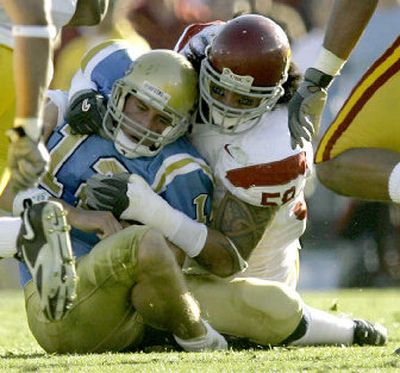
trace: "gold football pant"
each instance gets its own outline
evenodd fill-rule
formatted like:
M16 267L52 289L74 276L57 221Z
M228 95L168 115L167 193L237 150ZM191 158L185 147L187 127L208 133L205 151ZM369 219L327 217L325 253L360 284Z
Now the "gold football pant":
M77 293L77 301L64 319L56 322L48 322L42 314L38 297L31 281L25 288L25 295L29 326L38 343L48 352L69 353L82 353L125 350L137 346L141 341L144 331L144 325L142 319L133 308L131 300L131 291L136 282L137 258L137 249L141 238L148 228L143 226L132 226L102 241L94 247L90 253L78 260L77 271L79 278ZM247 278L229 280L211 276L201 276L191 275L186 277L189 288L200 305L203 317L219 332L239 337L243 337L264 345L277 344L283 341L295 331L302 318L302 303L298 294L283 284L269 281Z
M129 347L133 347L141 341L144 330L144 325L141 318L132 306L131 297L131 291L136 282L137 258L138 244L148 228L144 226L131 226L97 244L90 253L81 258L77 264L77 273L79 277L77 292L77 300L70 311L63 320L55 322L48 322L41 312L39 298L31 281L25 287L25 296L29 327L40 345L46 352L69 353L85 353L111 351L122 351Z
M276 282L252 278L238 278L231 280L219 278L215 276L193 275L186 276L189 288L195 299L199 302L203 316L217 330L222 333L234 336L247 338L262 345L280 344L296 330L303 316L303 304L299 294L284 284Z

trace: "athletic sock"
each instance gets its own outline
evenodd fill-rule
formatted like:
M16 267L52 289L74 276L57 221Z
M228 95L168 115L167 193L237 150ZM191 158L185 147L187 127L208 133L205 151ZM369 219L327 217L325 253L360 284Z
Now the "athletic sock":
M9 217L0 217L0 258L8 258L13 257L16 253L16 245L17 239L21 226L21 218Z
M311 307L305 306L304 309L307 320L307 331L302 337L290 343L293 345L309 345L330 344L328 345L342 344L349 345L353 343L354 331L355 322L351 319L336 316L320 310Z
M203 336L191 339L182 339L174 335L175 340L185 351L192 352L197 352L219 350L227 350L227 343L224 337L212 328L207 322L203 320L203 324L205 325L206 329L206 334Z

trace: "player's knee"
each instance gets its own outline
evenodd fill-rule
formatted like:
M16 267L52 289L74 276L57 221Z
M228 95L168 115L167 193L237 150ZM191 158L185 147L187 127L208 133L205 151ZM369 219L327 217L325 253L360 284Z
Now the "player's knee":
M138 257L138 263L142 272L147 273L154 273L154 271L162 271L167 268L172 269L176 264L176 260L165 239L161 233L153 229L149 229L143 236L140 242Z
M295 322L300 318L302 307L302 302L300 297L297 292L282 284L274 282L259 281L255 279L245 279L253 284L251 286L247 286L247 284L241 284L241 298L245 305L252 309L266 314L269 318L279 322Z

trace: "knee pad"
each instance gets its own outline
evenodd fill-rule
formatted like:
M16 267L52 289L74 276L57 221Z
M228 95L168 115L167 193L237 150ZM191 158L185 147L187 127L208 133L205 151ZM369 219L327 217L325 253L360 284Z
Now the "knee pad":
M255 310L259 310L268 313L269 316L277 320L287 320L294 316L297 317L302 307L301 299L298 293L286 286L286 285L275 282L255 279L253 278L244 278L245 281L240 284L241 290L241 298L245 305Z
M303 313L302 301L298 293L283 284L269 281L248 278L239 285L241 289L239 293L243 309L243 315L248 315L259 319L259 326L263 328L261 335L262 339L256 341L265 344L279 344L289 336L294 333L302 319Z

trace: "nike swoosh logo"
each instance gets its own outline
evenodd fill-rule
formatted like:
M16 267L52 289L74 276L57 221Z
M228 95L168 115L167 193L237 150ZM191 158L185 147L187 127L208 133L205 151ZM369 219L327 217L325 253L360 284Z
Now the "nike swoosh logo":
M233 158L233 156L231 152L230 151L229 146L232 144L225 144L224 147L225 151Z
M28 240L32 240L35 238L35 234L31 225L28 218L28 212L29 211L25 210L23 216L23 222L25 229L26 233L23 236L24 239Z
M84 99L82 103L82 106L81 107L83 112L85 112L89 111L90 107L91 109L91 104L88 103L88 99Z

